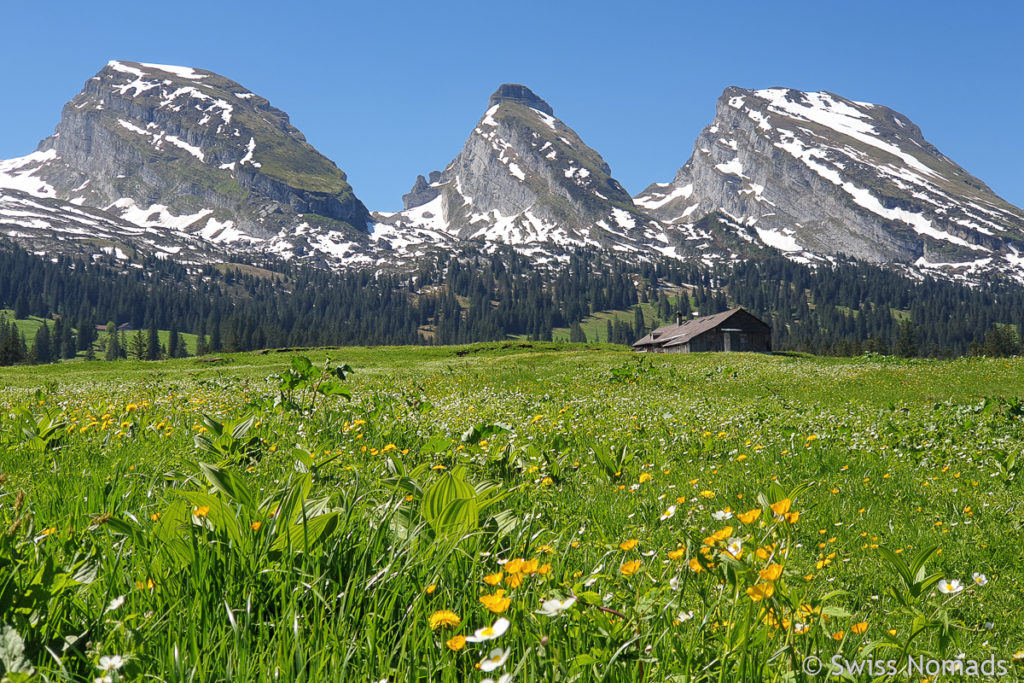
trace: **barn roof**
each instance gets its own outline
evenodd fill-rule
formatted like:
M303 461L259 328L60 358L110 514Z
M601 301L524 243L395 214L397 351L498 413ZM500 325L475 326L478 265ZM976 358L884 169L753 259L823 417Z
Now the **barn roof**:
M687 320L679 324L664 325L655 329L649 334L634 342L633 347L646 346L675 346L687 343L696 337L719 326L734 315L742 311L751 315L742 308L736 308L721 313Z

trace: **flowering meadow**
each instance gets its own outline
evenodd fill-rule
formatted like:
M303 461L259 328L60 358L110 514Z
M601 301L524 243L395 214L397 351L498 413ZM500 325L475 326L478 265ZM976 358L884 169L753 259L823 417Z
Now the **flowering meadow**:
M226 356L216 361L83 363L5 370L0 391L0 670L9 681L795 681L826 677L831 662L842 661L846 680L919 680L935 676L872 668L879 661L940 661L949 678L991 658L1005 663L1003 673L978 672L977 680L1024 676L1024 474L1024 360L907 361L881 357L826 359L795 355L709 354L641 356L610 346L509 343L437 348L361 348Z

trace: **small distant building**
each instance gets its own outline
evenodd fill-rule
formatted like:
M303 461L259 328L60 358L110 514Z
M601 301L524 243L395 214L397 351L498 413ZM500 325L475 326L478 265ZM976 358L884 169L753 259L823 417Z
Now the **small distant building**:
M676 323L659 327L632 344L634 351L652 353L677 353L717 351L771 352L771 327L742 308L736 308L718 314L684 320L681 313L677 313Z

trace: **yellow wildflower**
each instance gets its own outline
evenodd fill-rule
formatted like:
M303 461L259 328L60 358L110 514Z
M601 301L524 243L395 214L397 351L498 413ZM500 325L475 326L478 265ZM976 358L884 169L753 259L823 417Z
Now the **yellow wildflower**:
M630 576L634 574L639 570L642 565L642 560L632 560L634 561L627 562L621 565L620 568L621 573L625 576Z
M508 608L511 602L510 598L504 597L506 590L500 589L493 594L480 596L479 600L487 609L494 613L499 614L505 612Z
M449 628L457 628L461 623L461 619L453 612L449 610L438 610L429 616L429 625L432 630L437 630L442 627Z

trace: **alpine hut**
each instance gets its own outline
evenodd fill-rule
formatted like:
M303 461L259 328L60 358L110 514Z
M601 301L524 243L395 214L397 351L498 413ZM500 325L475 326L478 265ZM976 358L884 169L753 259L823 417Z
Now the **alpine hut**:
M736 308L718 314L684 320L681 313L676 314L676 323L659 327L632 344L634 351L652 353L679 353L713 351L738 351L771 352L771 327L742 308Z

